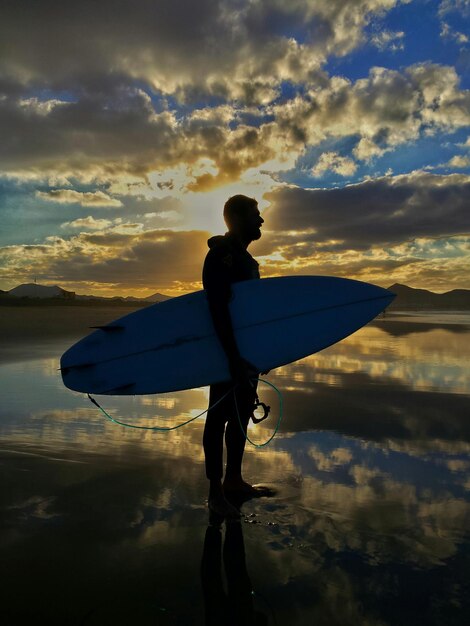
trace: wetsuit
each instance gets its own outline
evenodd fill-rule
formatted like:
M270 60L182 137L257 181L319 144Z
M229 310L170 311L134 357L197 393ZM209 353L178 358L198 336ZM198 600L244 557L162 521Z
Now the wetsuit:
M229 232L222 236L215 236L208 240L209 251L204 262L203 273L203 283L217 334L227 355L235 358L239 356L238 349L231 327L224 322L229 301L231 297L231 285L238 281L260 278L258 264L238 240ZM223 479L223 440L226 422L225 440L227 449L227 476L240 476L242 459L246 440L239 423L234 400L235 393L238 410L245 434L249 419L252 413L256 388L240 385L233 394L231 393L215 407L209 410L207 414L203 439L206 467L206 475L209 480ZM234 386L234 381L212 384L210 390L209 407L213 405Z

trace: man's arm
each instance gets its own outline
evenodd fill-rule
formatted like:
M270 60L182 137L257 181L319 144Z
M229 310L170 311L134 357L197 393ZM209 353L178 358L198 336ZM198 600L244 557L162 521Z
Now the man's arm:
M213 252L208 254L203 271L203 285L207 295L208 303L216 334L222 346L227 357L232 378L238 380L249 377L248 369L255 372L255 368L241 357L236 340L229 308L229 303L231 296L231 285L230 266L224 262L227 258L226 253L222 254Z
M239 359L240 355L234 333L229 307L229 301L220 296L216 297L208 298L209 308L216 333L227 356L229 362Z
M229 307L229 300L216 299L214 300L209 300L209 308L213 321L215 330L227 357L230 373L233 380L248 384L250 378L259 375L255 367L240 355L234 333Z

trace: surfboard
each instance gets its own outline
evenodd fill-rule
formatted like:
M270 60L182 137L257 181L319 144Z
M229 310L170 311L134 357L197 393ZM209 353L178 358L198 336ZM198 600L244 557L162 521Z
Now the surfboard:
M107 395L130 395L162 393L199 387L230 380L227 358L215 333L205 291L201 290L140 309L96 330L69 348L61 357L61 371L64 384L73 391ZM290 276L243 281L232 285L232 297L229 306L236 339L241 355L255 366L259 372L276 368L317 352L350 335L378 315L396 297L390 291L368 283L336 277L314 276Z

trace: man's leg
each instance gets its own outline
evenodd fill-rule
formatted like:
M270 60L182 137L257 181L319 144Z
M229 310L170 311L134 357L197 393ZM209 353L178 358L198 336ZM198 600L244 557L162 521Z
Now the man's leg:
M246 434L249 420L251 416L253 408L256 390L256 386L253 388L238 387L236 390L236 398L233 393L229 396L233 405L231 409L225 434L225 439L227 451L227 459L226 474L224 485L228 490L234 488L234 489L245 486L246 488L251 487L242 479L242 463L244 451L246 443Z
M221 480L223 475L223 441L227 411L226 399L221 401L217 406L213 407L228 390L226 385L217 384L210 387L209 404L209 409L206 416L205 426L203 436L203 444L205 456L205 461L206 475L209 480Z
M246 435L248 423L252 413L255 399L256 385L254 389L248 388L237 388L237 393L236 397L238 410L238 416L235 405L229 417L225 435L225 439L227 448L227 461L226 474L223 484L224 492L249 497L255 497L272 496L275 492L271 488L258 485L253 486L245 481L242 476L242 465L243 455L246 443Z
M207 414L203 437L203 443L205 458L206 475L210 483L209 496L208 501L210 509L223 516L234 517L238 517L239 513L225 498L222 485L223 467L223 446L225 426L230 398L230 395L213 408L210 408ZM210 386L210 391L209 406L211 407L227 393L232 385L225 383Z

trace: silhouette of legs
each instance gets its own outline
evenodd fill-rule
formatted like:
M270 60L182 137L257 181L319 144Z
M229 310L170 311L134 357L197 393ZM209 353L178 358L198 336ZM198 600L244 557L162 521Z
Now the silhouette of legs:
M222 484L223 470L223 453L224 431L227 451L227 463L226 478L227 484L233 487L243 485L250 486L242 480L241 468L246 440L245 436L254 401L254 388L248 387L237 387L236 392L236 407L234 399L233 382L212 385L210 391L209 406L213 407L207 413L203 439L206 468L206 475L210 482L209 501L209 507L218 514L229 517L239 517L239 511L226 500ZM228 394L217 406L213 406L226 394Z
M241 479L242 473L242 463L246 442L246 434L249 420L252 412L253 400L245 393L238 392L236 396L238 415L235 406L232 409L232 413L228 420L225 435L225 440L227 452L226 480ZM234 403L233 392L231 401Z

